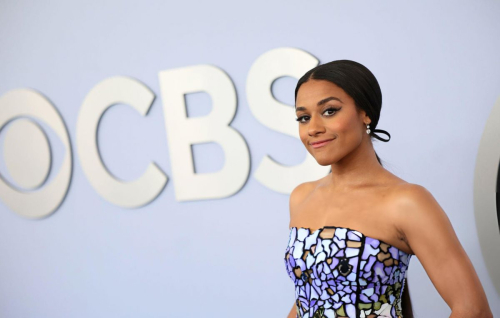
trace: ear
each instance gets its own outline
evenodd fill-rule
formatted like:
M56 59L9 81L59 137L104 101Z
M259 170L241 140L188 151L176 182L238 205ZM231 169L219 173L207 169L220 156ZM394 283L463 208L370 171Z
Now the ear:
M360 120L364 123L364 125L370 124L371 123L371 119L370 118L366 113L364 110L360 110L359 113Z

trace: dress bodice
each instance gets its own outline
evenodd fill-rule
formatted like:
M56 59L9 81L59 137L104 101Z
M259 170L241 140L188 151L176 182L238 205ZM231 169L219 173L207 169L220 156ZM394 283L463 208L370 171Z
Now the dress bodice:
M353 318L364 317L368 318L377 317L386 317L397 318L402 317L401 299L407 271L412 254L408 254L385 242L365 235L358 231L342 227L327 226L313 231L307 228L291 227L289 241L284 258L286 269L295 286L297 318L346 317Z

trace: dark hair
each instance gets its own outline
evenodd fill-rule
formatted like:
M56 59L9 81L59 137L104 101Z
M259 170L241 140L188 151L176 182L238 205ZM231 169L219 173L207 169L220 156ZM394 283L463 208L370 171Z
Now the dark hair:
M337 60L325 64L319 65L305 73L298 81L295 91L295 102L296 100L298 91L301 85L311 79L320 80L325 80L333 83L343 89L354 101L357 108L364 110L371 120L370 127L370 136L382 141L386 142L390 140L390 135L387 131L376 129L380 116L382 104L382 95L380 87L377 80L371 71L363 65L354 61L348 60ZM389 136L389 139L383 139L376 134L378 131ZM378 162L382 165L380 158L375 152Z

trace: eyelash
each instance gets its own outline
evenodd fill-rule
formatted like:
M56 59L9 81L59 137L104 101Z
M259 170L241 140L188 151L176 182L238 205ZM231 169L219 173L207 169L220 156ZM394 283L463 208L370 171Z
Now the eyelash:
M327 116L328 117L330 117L336 114L340 109L341 108L335 108L331 107L327 109L322 113L324 113L328 111L334 111L336 112L332 114ZM300 123L304 123L306 122L302 122L301 119L305 117L310 117L308 116L303 116L296 118L296 122L297 121Z

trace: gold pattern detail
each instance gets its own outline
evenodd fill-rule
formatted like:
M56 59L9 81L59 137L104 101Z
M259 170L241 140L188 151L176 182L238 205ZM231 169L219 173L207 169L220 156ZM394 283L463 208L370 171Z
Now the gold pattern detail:
M334 236L335 232L335 228L326 228L320 231L319 237L323 239L332 239Z
M354 241L348 240L347 243L347 247L352 248L360 248L362 244L362 243L358 241Z
M381 262L382 262L386 259L392 256L390 255L392 254L388 253L379 252L377 256L378 260Z
M301 268L298 266L296 266L293 271L294 271L294 273L296 277L297 278L301 278L302 272Z
M384 261L384 265L387 266L385 267L392 266L394 262L394 259L390 258L391 259L387 259Z
M388 252L389 245L385 243L381 242L380 243L380 249L385 252Z

